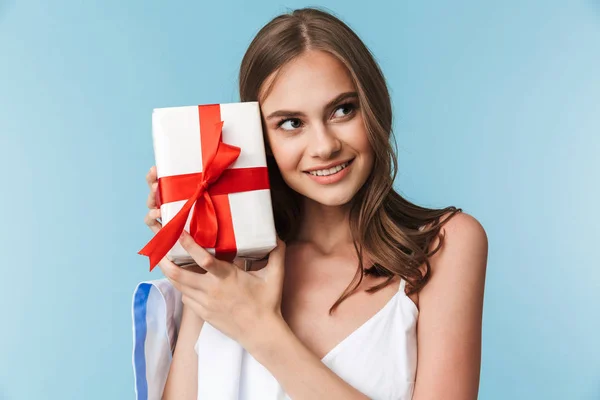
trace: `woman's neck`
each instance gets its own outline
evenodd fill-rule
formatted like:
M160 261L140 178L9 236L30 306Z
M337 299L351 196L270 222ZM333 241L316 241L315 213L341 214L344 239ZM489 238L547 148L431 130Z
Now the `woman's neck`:
M340 248L353 244L353 238L349 223L349 205L339 206L326 206L305 198L302 211L301 223L296 238L297 242L309 242L319 249L325 254L329 254Z

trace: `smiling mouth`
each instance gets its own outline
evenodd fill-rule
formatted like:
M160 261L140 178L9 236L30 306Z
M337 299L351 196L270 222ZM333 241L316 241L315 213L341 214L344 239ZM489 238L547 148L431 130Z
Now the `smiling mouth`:
M354 159L351 160L331 168L327 169L318 170L312 171L306 171L306 173L315 176L329 176L338 173L349 166L354 160Z

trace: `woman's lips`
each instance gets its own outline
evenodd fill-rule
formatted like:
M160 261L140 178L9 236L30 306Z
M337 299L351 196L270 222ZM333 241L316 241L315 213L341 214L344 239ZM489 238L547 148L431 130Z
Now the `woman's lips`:
M339 171L335 173L330 175L322 176L313 175L307 172L305 172L308 176L310 178L316 182L320 184L326 185L336 183L345 177L349 172L349 171L352 166L354 159L349 162L349 163L346 167Z

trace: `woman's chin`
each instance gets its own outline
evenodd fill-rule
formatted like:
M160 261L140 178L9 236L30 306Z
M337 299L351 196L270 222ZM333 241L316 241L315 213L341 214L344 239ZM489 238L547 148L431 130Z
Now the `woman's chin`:
M310 196L304 195L310 201L323 206L332 207L341 207L349 204L353 197L353 194L332 194L334 193L328 194L322 193L322 194Z

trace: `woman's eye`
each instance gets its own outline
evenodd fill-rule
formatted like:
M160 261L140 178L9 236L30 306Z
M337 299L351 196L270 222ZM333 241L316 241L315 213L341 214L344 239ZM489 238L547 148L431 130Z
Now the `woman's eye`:
M285 130L292 130L297 129L301 127L301 122L300 120L296 118L291 118L293 119L288 119L284 120L278 124L278 126Z
M350 114L354 111L355 107L352 103L346 103L348 104L343 104L337 108L335 113L334 114L334 118L338 118L346 116Z

